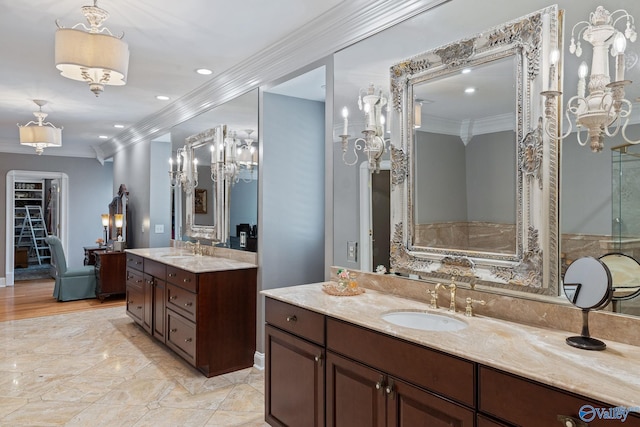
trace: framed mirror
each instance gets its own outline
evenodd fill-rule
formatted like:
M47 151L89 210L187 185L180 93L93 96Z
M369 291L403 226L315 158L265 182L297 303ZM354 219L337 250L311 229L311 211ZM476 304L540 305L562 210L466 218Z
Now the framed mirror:
M222 179L211 180L213 163L211 146L223 147L226 130L224 124L216 127L186 138L184 147L181 153L184 159L181 166L186 179L182 181L182 187L185 193L185 234L192 238L200 238L210 240L215 243L225 243L228 235L228 205L225 201L228 193L226 180Z
M391 155L392 173L391 197L392 213L391 267L395 272L434 278L456 276L458 280L486 286L554 296L558 296L558 196L557 143L543 133L542 91L555 76L543 74L551 48L558 44L558 9L553 6L490 29L475 36L452 43L399 62L391 67L391 102L394 112Z

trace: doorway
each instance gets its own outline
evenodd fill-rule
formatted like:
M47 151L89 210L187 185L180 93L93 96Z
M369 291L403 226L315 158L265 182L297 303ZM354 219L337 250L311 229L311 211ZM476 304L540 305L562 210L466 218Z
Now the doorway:
M68 177L65 173L52 172L11 170L7 173L6 186L6 219L5 286L13 286L16 280L22 278L30 279L39 276L48 276L51 268L51 257L43 237L51 234L59 237L63 244L63 248L67 246L68 238L67 226L68 216ZM30 269L31 273L23 273Z
M361 271L374 272L378 265L384 265L388 272L390 268L390 241L391 237L390 216L390 160L381 161L380 174L370 173L367 162L363 162L360 167L360 217Z

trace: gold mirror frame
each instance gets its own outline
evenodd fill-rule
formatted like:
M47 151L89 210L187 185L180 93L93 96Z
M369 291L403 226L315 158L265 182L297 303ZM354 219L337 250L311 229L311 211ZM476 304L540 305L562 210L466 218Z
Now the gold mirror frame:
M213 190L211 196L213 199L213 213L212 211L214 225L198 225L194 223L195 215L195 189L189 186L183 188L185 195L185 234L190 237L196 239L205 239L210 240L214 243L226 243L229 233L228 196L228 183L224 176L224 171L219 171L217 180L212 182ZM226 132L226 126L222 125L207 130L195 135L186 138L184 147L186 155L185 162L192 163L194 158L196 149L209 144L216 144L216 146L222 146ZM223 165L217 165L218 168L223 168Z
M552 6L488 30L473 37L458 41L421 54L393 65L390 69L393 113L391 158L392 168L391 196L392 216L391 267L394 272L413 275L423 278L451 278L477 285L544 295L558 296L558 146L556 140L543 133L544 108L541 93L549 84L548 61L550 51L559 45L559 23L561 17L556 6ZM489 63L513 55L516 59L516 99L514 103L516 111L516 212L516 254L511 254L418 247L413 244L414 228L413 220L415 184L413 102L414 85L461 71L462 68ZM558 118L555 110L550 117L552 129L557 129Z

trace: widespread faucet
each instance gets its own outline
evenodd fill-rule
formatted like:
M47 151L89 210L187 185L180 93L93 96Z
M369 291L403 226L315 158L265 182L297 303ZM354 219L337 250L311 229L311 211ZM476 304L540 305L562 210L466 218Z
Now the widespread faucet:
M456 291L455 277L454 275L451 279L452 281L450 285L449 284L450 294L450 305L449 310L455 313L456 309L455 301Z
M187 241L185 244L186 247L191 248L191 250L192 254L198 256L203 254L203 250L201 247L200 242L198 239L195 244L193 242Z

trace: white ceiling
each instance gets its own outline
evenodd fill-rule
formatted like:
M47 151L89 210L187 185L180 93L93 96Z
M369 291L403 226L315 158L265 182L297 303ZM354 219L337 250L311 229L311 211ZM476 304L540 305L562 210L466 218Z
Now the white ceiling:
M197 88L223 71L249 58L343 1L339 0L245 0L241 2L229 0L104 0L97 3L111 15L104 25L115 34L123 33L130 50L130 64L127 84L123 86L108 86L97 99L85 84L61 77L54 65L54 37L57 19L65 28L86 21L80 10L82 6L91 4L93 0L44 0L36 2L0 0L0 151L33 153L33 149L19 146L17 123L24 124L34 118L32 114L37 108L32 99L43 99L49 102L42 110L50 115L47 120L57 126L63 126L63 148L45 150L46 155L61 155L95 157L93 147L103 142L98 135L113 136L122 131L113 127L116 122L128 127L166 107L168 102L155 99L156 95L168 95L174 101ZM194 72L201 67L213 69L214 75L205 77Z

